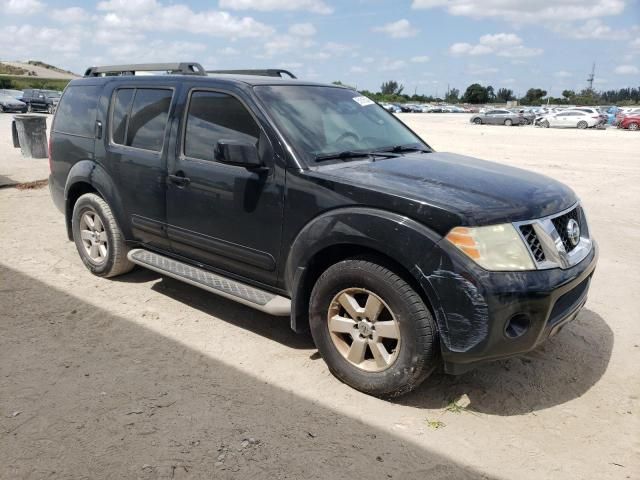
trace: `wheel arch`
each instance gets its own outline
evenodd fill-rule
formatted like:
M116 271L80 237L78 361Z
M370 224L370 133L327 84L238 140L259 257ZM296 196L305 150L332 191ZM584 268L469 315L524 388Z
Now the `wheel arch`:
M441 237L436 233L421 224L401 215L376 209L355 207L342 209L324 214L310 222L297 236L288 254L285 272L285 285L291 296L291 328L298 333L308 331L308 314L310 293L319 276L330 266L343 260L356 257L372 259L391 269L409 283L421 297L434 316L438 316L437 301L433 291L425 285L421 266L426 265L430 254Z
M87 193L94 193L100 196L104 201L108 203L115 217L118 224L123 231L125 238L130 238L130 232L126 223L122 221L124 217L124 211L114 184L111 178L105 170L100 165L93 161L89 160L82 160L74 165L69 172L65 186L64 194L65 204L65 221L67 230L68 238L73 241L72 228L72 218L74 206L80 196Z

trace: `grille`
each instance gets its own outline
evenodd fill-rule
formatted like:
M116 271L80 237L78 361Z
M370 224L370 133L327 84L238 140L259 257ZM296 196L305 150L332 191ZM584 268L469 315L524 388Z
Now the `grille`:
M545 255L538 237L532 225L521 225L520 228L522 234L529 247L530 250L536 262L541 262L545 260Z
M582 229L582 227L579 216L578 209L577 207L569 212L556 218L552 219L554 226L561 239L564 246L566 252L572 251L576 246L571 243L567 234L566 229L567 224L571 218L572 219L575 220Z

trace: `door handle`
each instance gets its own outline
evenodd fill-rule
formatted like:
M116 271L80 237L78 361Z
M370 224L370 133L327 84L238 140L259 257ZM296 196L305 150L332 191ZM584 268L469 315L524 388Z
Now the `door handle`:
M190 183L190 179L184 175L184 172L180 171L179 171L175 173L177 174L172 174L168 175L169 180L175 184L180 187L184 187Z

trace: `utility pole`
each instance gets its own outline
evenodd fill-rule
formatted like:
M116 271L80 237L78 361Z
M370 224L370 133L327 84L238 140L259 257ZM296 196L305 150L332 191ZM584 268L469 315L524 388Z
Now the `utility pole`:
M593 91L593 85L595 77L595 69L596 65L594 61L592 68L591 74L588 76L587 80L589 87L587 88L591 91Z

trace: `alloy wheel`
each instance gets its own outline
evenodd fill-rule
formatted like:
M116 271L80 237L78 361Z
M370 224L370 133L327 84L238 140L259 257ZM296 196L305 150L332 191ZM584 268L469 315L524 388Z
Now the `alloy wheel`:
M391 367L399 355L401 338L399 324L394 314L385 302L377 294L362 288L348 288L336 294L329 306L327 319L331 340L338 351L351 365L368 372L379 372Z
M634 131L639 129L640 127L640 125L636 123L630 123L628 127L630 131L631 130L635 130Z
M87 254L94 263L101 264L107 260L108 252L108 246L107 233L103 223L98 214L92 210L86 210L80 219L80 230L81 240Z

